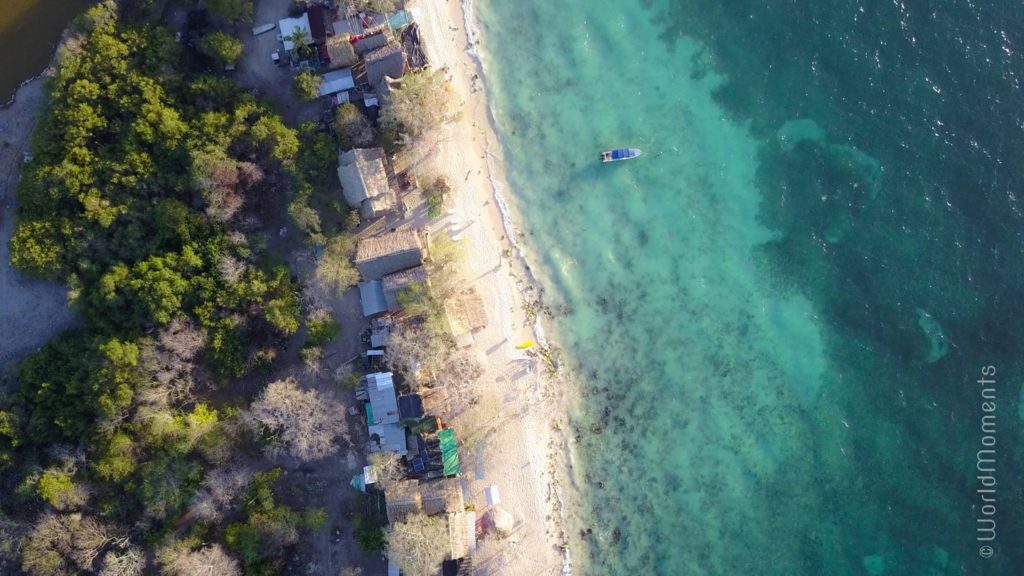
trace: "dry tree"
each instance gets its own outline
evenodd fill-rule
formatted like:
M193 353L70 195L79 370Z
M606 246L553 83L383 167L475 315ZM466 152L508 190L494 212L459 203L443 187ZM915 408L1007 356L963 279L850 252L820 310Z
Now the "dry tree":
M240 576L242 572L238 561L227 553L219 544L213 544L197 550L190 549L186 544L179 542L163 548L158 552L158 561L162 567L161 573L167 576Z
M303 461L318 459L333 454L339 447L338 441L347 431L346 419L342 416L344 409L333 390L302 389L293 377L270 383L250 408L251 417L268 431L275 439L276 447L271 449L272 454L279 450Z
M446 547L438 546L438 542L445 542L448 538L448 529L446 521L436 516L426 516L422 514L413 514L408 516L401 522L393 523L387 535L389 555L397 560L403 573L409 576L432 576L437 573L447 554Z

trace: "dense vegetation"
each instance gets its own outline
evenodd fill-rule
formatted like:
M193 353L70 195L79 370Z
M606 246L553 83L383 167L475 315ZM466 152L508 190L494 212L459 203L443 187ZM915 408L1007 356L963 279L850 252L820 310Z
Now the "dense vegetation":
M10 244L12 264L27 275L68 282L71 303L80 313L83 325L58 337L22 362L16 373L17 391L0 399L0 572L13 571L15 561L30 574L100 573L125 575L142 573L192 574L197 565L225 574L270 574L279 572L284 549L298 541L298 531L322 524L322 511L295 511L274 501L275 473L237 468L237 450L258 452L267 430L235 408L197 400L196 388L213 389L247 373L267 347L299 330L299 293L286 269L269 267L260 232L286 205L281 190L295 189L300 199L315 189L316 150L300 155L299 133L285 126L270 109L222 78L184 73L182 48L169 29L121 20L110 3L90 10L78 23L79 34L48 87L51 99L36 129L32 161L23 169L15 233ZM224 64L238 57L238 41L216 32L202 44ZM251 18L251 2L208 2L238 19ZM323 138L310 137L308 146L324 146ZM328 325L319 338L334 337Z

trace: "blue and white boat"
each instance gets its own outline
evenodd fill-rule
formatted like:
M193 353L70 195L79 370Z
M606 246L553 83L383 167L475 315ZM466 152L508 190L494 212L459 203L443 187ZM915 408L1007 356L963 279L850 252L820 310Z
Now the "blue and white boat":
M605 163L632 159L640 156L643 152L639 149L633 148L623 148L621 149L615 149L603 152L601 155L601 160Z

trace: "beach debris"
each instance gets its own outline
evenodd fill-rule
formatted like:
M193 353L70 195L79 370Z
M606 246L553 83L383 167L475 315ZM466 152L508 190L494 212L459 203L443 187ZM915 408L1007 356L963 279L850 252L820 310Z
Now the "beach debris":
M515 526L515 520L513 515L499 506L495 506L489 513L494 530L501 536L505 537L511 534Z

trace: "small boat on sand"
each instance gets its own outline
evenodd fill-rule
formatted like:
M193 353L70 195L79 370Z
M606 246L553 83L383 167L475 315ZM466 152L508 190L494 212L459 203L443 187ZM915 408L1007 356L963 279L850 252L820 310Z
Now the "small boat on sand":
M276 24L268 24L260 25L253 27L253 36L259 36L259 35L274 29L276 26Z
M600 157L603 163L605 163L631 159L638 157L643 153L640 149L632 148L622 148L620 149L615 149L603 152Z

